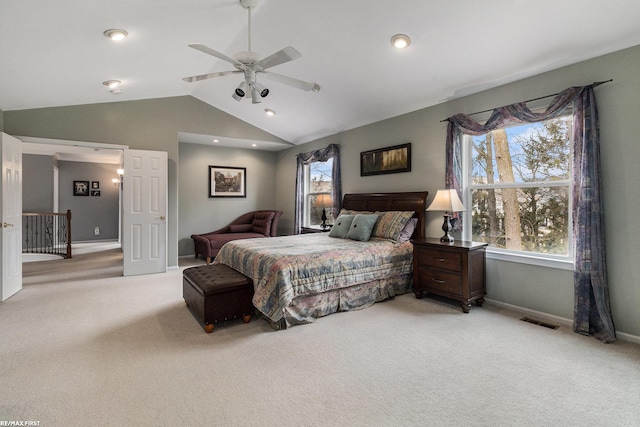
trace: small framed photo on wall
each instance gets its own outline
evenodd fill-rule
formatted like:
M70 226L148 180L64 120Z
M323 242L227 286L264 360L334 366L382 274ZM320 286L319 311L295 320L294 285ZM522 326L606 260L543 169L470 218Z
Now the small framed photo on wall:
M89 181L73 181L73 195L76 196L89 196Z
M91 184L91 189L94 190L98 190L100 188L100 184L99 181L92 181Z

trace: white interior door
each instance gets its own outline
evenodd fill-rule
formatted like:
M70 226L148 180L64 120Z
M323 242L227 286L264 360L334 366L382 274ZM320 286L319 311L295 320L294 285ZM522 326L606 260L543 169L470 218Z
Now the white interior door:
M22 161L22 150L21 141L2 132L1 137L2 141L0 152L2 160L2 185L0 231L2 238L0 242L0 255L2 259L1 268L1 294L2 302L22 289Z
M166 272L167 260L166 246L167 242L167 156L166 152L126 149L124 153L123 200L123 239L122 244L125 276Z

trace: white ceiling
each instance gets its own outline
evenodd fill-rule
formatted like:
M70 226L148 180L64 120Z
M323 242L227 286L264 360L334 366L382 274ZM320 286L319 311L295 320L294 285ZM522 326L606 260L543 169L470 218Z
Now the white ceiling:
M272 92L258 105L246 100L238 103L230 96L242 79L238 74L186 84L181 77L234 69L230 64L187 47L191 43L201 43L230 56L247 49L247 12L234 0L60 0L52 1L0 0L0 109L6 111L35 108L190 95L294 144L298 144L429 106L634 45L640 44L640 0L563 0L263 0L252 14L252 48L264 57L289 45L301 52L303 58L272 68L274 72L322 85L320 93L301 91L278 83L263 81ZM401 51L391 47L390 38L397 33L406 33L413 39L410 47ZM117 44L103 36L104 29L123 28L129 32L129 38ZM122 94L113 96L101 82L112 79L123 80ZM276 117L266 117L264 108L276 110ZM186 138L210 137L184 134ZM591 83L577 79L576 84Z

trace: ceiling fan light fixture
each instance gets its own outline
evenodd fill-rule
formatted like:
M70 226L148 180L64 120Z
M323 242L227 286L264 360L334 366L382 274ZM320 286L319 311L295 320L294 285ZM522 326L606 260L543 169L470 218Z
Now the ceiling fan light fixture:
M254 86L254 87L262 98L266 97L269 93L269 89L264 87L263 85L259 83L255 83Z
M260 94L256 88L253 86L251 91L252 103L255 104L261 103L261 98Z
M321 86L315 83L314 82L312 89L310 89L314 92L319 92L321 90Z
M114 41L120 41L124 39L128 36L128 32L124 30L120 29L109 29L103 32L103 34L107 37Z
M247 84L246 81L244 81L240 83L240 84L235 90L233 95L232 96L235 100L239 102L241 99L245 97L247 88Z
M395 34L391 39L391 43L395 48L402 49L407 47L411 44L411 40L410 37L404 34Z

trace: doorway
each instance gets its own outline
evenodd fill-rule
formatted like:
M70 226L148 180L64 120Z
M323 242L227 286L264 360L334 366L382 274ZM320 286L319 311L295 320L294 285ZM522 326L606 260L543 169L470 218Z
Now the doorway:
M43 138L19 137L22 141L23 161L23 212L57 212L61 209L70 209L72 213L72 256L82 253L83 247L87 245L98 248L105 245L110 247L121 242L121 185L118 171L122 166L124 150L128 147L117 145ZM75 191L75 186L78 182L88 185L86 193L78 195Z

